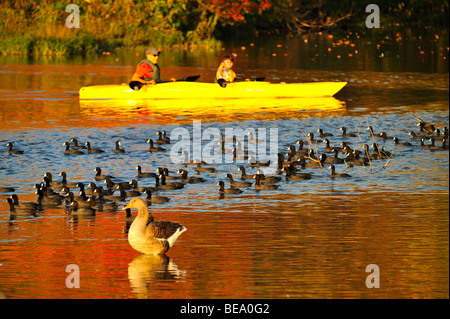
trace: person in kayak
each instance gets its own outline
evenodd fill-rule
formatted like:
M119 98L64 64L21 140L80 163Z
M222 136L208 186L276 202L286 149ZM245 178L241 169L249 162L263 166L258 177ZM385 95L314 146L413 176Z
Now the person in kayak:
M222 61L219 66L216 75L216 79L219 84L223 87L225 87L227 83L230 83L234 81L236 77L235 73L232 69L234 62L234 61L233 57L229 55L225 55L222 59Z
M132 83L135 81L145 84L150 84L154 85L158 83L162 82L160 78L160 69L157 63L159 58L160 51L153 47L146 49L146 59L140 61L135 72L132 77L130 83ZM174 78L169 79L174 82L177 80Z

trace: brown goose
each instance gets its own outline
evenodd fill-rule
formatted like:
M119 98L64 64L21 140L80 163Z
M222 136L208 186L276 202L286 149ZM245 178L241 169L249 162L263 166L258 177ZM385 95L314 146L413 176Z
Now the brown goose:
M0 187L0 192L14 192L15 190L15 188L11 187Z
M241 173L241 178L242 180L247 179L253 179L253 174L246 174L245 168L242 166L241 165L238 169Z
M261 170L259 170L255 173L260 176L260 182L263 184L267 184L276 183L280 181L281 181L282 177L278 176L265 176Z
M160 181L160 187L162 187L164 189L169 189L167 190L174 189L180 189L184 187L185 185L185 183L181 182L166 182L166 178L165 174L161 174L159 177Z
M420 139L421 137L422 136L418 136L414 131L409 131L411 132L407 134L410 135L411 135L413 139Z
M365 157L360 157L361 152L357 150L354 150L347 153L347 157L345 160L346 163L351 166L355 165L360 166L364 166L369 164L369 158Z
M92 148L90 144L90 142L86 142L85 144L87 148L88 153L103 153L104 151L100 149L96 148Z
M283 168L282 170L286 172L286 180L307 180L312 178L310 177L312 177L310 173L296 173L295 170L294 166L292 164L287 167Z
M120 141L116 141L115 146L114 153L125 153L125 150L120 148L121 145Z
M425 132L431 134L433 134L436 128L443 127L445 126L445 124L435 123L429 123L414 115L412 115L418 122L417 126L419 126L421 132Z
M271 162L270 160L262 161L256 161L256 159L252 156L251 155L248 159L251 167L253 168L258 167L266 167L270 166Z
M40 205L38 203L32 202L23 202L19 203L19 199L16 193L9 197L13 200L14 207L19 211L24 210L24 211L28 210L32 211L33 210L38 210Z
M412 144L408 142L400 142L398 138L399 137L393 137L393 139L395 143L395 145L411 146L412 146Z
M213 173L215 172L215 168L211 167L201 167L201 163L198 161L197 160L196 167L196 171L199 172L206 172Z
M368 126L366 130L368 130L372 136L379 135L378 133L374 133L373 128L372 126Z
M101 199L99 196L98 201L95 197L95 194L93 194L93 196L89 199L92 201L93 205L93 207L97 207L98 211L101 212L113 212L117 210L119 206L118 205L116 202L105 202L102 197ZM99 190L95 190L97 191L93 193L95 193Z
M117 184L115 187L117 190L118 188L121 194L122 194L124 190L126 195L128 197L140 196L141 194L141 192L137 190L133 189L129 190L125 190L122 184Z
M149 172L142 172L142 169L140 165L139 165L137 166L136 167L137 172L138 170L137 176L138 174L138 178L153 177L157 176L156 175L155 173Z
M167 134L166 131L162 131L162 138L165 142L166 141L167 144L170 144L170 138L165 135Z
M303 147L305 142L303 140L299 140L295 143L299 145L299 147L297 151L296 152L297 154L306 155L308 154L308 149L304 149Z
M435 145L435 140L433 137L428 140L431 142L431 143L428 148L431 150L434 150L445 149L445 144L442 145L444 146L439 146Z
M77 187L77 182L68 182L67 179L67 175L65 171L63 171L58 175L62 176L62 180L61 182L63 186L71 188Z
M324 163L331 164L342 164L344 163L344 159L343 158L339 158L338 155L339 151L336 149L332 149L331 151L335 153L335 156L333 157L327 157Z
M66 148L64 152L65 155L81 155L85 154L85 153L79 150L71 150L70 148L70 144L69 142L65 142L64 144L63 142L63 146L67 147Z
M157 255L166 253L174 244L178 238L187 228L177 223L164 221L156 222L151 222L147 225L149 214L148 206L143 199L139 197L135 197L126 205L124 209L136 208L138 210L138 214L131 225L128 234L128 240L131 247L140 252L146 254L152 254Z
M137 180L134 179L129 182L129 183L133 191L134 190L140 192L146 192L144 191L149 190L153 191L156 190L152 187L142 186L138 186L138 184Z
M106 179L107 177L111 179L111 178L115 178L114 176L110 175L106 175L102 174L102 171L100 167L96 167L94 171L96 171L96 173L95 177L94 177L96 181L100 181Z
M217 184L219 187L219 193L222 194L239 194L243 192L243 191L237 188L232 187L230 188L225 188L225 185L223 181L219 181Z
M228 178L230 182L230 186L238 188L241 187L250 187L252 184L252 182L239 182L235 181L230 173L226 174L227 179Z
M149 188L148 190L145 190L144 193L147 194L146 198L145 198L147 203L149 204L158 203L168 202L170 199L170 198L162 196L152 196L152 192Z
M255 190L275 190L279 188L280 186L281 185L273 184L261 184L261 174L255 174L254 177L256 179L255 186Z
M8 153L11 154L23 154L24 152L24 151L16 149L13 149L13 144L10 142L5 145L8 147Z
M318 160L313 158L311 158L309 162L305 165L305 167L312 168L321 168L324 166L324 162L325 162L327 158L326 154L321 154L323 155L320 155Z
M49 195L48 196L47 191L45 187L41 187L43 188L39 188L35 191L38 196L37 203L43 208L53 208L61 205L62 203L62 198L60 197Z
M334 135L330 133L324 133L322 129L320 127L317 131L320 135L320 137L329 137Z
M165 151L166 149L163 148L158 146L154 146L153 140L148 138L147 143L150 144L149 148L149 152Z
M79 145L78 142L77 138L73 138L72 137L71 142L73 142L73 149L77 150L80 149L86 149L86 146L82 145Z
M329 169L331 170L331 177L334 178L339 177L344 178L348 178L352 176L346 173L336 173L335 171L335 167L334 165L330 165Z
M328 139L324 139L323 142L324 144L325 142L326 146L324 152L327 153L332 153L333 151L333 147L330 146L330 143Z
M120 189L120 194L118 195L105 195L97 188L98 189L94 190L93 195L98 196L98 198L100 202L104 202L105 200L110 201L116 202L123 201L126 199L127 195L125 191L122 186L122 189Z
M21 215L25 216L34 215L38 212L38 206L34 207L35 206L31 206L23 207L15 206L12 198L8 196L7 201L10 207L10 210L11 214Z
M188 177L188 172L186 171L187 170L181 169L176 173L181 174L181 181L185 183L194 183L205 182L205 179L200 177Z
M346 130L348 129L344 126L339 129L342 131L342 137L356 137L356 134L351 133L347 133Z
M299 159L305 155L307 153L301 152L297 152L294 145L290 145L288 148L289 152L290 150L291 158L292 160L296 160Z
M170 144L170 138L167 137L165 131L163 132L165 133L161 133L159 130L156 134L158 137L157 141L155 141L159 144Z
M165 176L166 181L173 180L178 180L182 177L179 176L176 176L168 175L174 173L174 172L169 171L167 167L161 168L159 167L156 171L157 174L159 175L164 174Z
M309 142L313 144L321 143L323 141L319 139L315 139L314 137L314 133L312 132L311 132L307 134L307 137L309 137Z
M384 140L384 141L388 139L392 139L392 137L390 137L385 133L387 132L382 131L384 132L379 133L379 134L378 136Z

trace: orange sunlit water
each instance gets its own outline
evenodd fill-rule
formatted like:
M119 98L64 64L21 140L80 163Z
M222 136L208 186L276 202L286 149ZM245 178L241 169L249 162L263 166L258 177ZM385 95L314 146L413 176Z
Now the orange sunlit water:
M2 280L2 288L17 298L239 298L355 298L416 298L444 297L448 290L439 284L448 280L447 261L436 259L436 254L448 253L448 215L443 214L448 204L448 193L431 197L420 195L394 196L382 193L369 193L365 196L334 195L325 197L305 194L300 201L290 196L277 196L277 200L285 204L275 206L252 203L254 196L247 196L243 203L223 203L220 208L206 206L202 212L181 204L179 208L153 208L152 213L157 219L179 221L189 229L169 252L168 258L146 257L132 250L126 241L124 213L101 213L91 218L76 218L66 215L63 209L48 210L40 217L34 219L18 218L7 223L7 234L2 236L6 242L2 252L2 274L16 273ZM364 285L366 265L376 262L383 274L382 289L369 291ZM74 263L80 267L81 286L78 290L65 288L65 266ZM425 292L420 281L425 275L430 289ZM433 238L422 236L435 226ZM404 204L411 209L404 212Z
M125 215L122 209L112 213L100 212L90 217L72 216L62 207L48 209L35 217L11 216L5 199L11 194L0 193L0 291L12 298L369 298L448 298L448 152L423 150L406 135L411 130L418 130L413 114L428 120L448 123L448 74L429 74L271 70L272 76L294 82L303 76L321 81L334 80L349 81L349 85L337 97L313 102L279 99L248 106L236 100L231 104L192 101L180 106L171 101L118 103L103 101L85 103L78 101L77 90L83 85L125 82L133 68L84 65L68 68L56 65L20 65L4 65L0 74L0 139L4 145L9 141L26 152L25 156L7 155L5 145L0 156L0 186L14 186L22 201L36 201L33 185L40 182L45 171L52 172L55 180L60 180L59 172L67 171L69 181L92 182L96 165L125 182L136 177L135 165L142 165L145 171L155 171L158 166L167 166L174 173L180 166L171 162L167 153L149 154L146 139L156 137L156 131L182 127L192 133L193 120L201 120L202 128L278 127L280 152L286 153L289 145L320 128L335 135L329 139L336 146L342 141L339 128L345 125L353 132L359 132L365 143L373 142L365 129L369 122L376 129L415 143L415 148L396 148L391 140L377 140L395 154L385 168L386 161L374 162L372 168L337 166L338 171L353 175L349 180L331 179L329 169L307 169L314 177L308 181L288 182L283 178L277 191L257 191L245 188L242 194L219 197L217 183L228 172L238 179L238 162L217 164L215 173L200 173L206 183L188 185L183 189L157 194L171 198L170 202L150 207L155 219L177 221L188 228L165 257L142 256L127 243ZM105 150L103 155L63 156L62 143L74 137ZM165 75L177 77L200 73L205 78L214 76L214 70L167 66ZM382 275L381 289L367 289L365 267L370 264L378 264ZM71 263L80 267L80 288L67 289L65 268ZM120 140L127 152L123 156L111 153L115 140ZM153 179L139 179L139 186L154 186ZM357 137L347 141L357 148L362 143ZM249 74L258 75L262 70L248 70ZM195 175L194 167L188 167L190 177ZM315 146L322 152L322 142Z

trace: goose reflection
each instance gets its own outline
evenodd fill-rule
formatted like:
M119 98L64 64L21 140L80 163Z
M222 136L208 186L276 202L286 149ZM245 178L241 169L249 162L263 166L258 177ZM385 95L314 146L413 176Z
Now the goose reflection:
M141 299L149 298L151 294L149 285L161 280L178 280L186 276L186 271L179 269L177 264L171 260L168 256L164 255L143 254L133 259L133 260L128 267L128 277L130 282L130 286L133 292L136 293L138 298Z

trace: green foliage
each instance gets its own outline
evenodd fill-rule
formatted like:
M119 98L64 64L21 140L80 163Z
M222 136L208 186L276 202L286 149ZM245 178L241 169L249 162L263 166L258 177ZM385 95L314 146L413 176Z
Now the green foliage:
M348 0L335 1L331 0L165 0L73 0L69 2L80 6L80 29L70 29L64 26L69 13L65 11L68 2L49 0L12 0L0 2L0 53L7 54L67 55L99 53L121 47L136 48L150 45L158 47L177 47L189 48L201 46L218 48L220 41L214 39L217 29L225 27L234 29L254 31L279 29L293 33L304 32L305 28L326 28L345 23L363 23L366 16L365 9L366 4ZM448 24L448 0L407 0L400 2L380 0L378 4L382 13L384 21L388 21L386 17L392 17L392 21L422 23L439 23Z
M32 53L35 42L35 38L30 35L23 35L25 36L14 37L10 37L0 40L0 52L2 55L11 54L26 54L30 55Z

